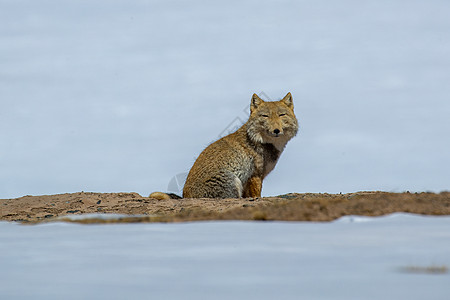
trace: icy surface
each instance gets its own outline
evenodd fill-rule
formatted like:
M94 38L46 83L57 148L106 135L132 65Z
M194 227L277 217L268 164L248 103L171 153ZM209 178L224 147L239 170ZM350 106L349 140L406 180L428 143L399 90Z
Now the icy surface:
M262 92L274 101L292 91L301 128L298 136L289 143L273 173L265 180L263 195L276 195L291 192L352 192L360 190L413 191L437 191L449 189L450 141L448 137L450 125L450 1L435 0L323 1L268 1L234 0L213 1L117 0L76 1L60 0L0 0L0 198L84 191L135 191L145 196L152 192L177 188L177 183L168 188L169 181L177 174L187 172L204 147L246 119L251 94Z
M400 268L409 267L450 266L450 217L435 217L395 214L377 218L346 217L331 223L265 222L208 222L169 224L82 225L62 223L54 223L31 226L0 222L0 299L335 299L447 299L450 294L450 274L404 273Z
M123 214L103 213L88 213L90 214L85 214L75 215L71 214L58 217L60 219L64 219L76 221L93 219L104 220L119 220L125 218L138 217L148 217L148 215L138 214L134 215L128 214Z

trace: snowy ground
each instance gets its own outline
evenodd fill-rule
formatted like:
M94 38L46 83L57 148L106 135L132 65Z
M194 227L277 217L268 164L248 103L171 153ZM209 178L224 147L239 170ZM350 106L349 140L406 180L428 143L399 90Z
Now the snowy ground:
M330 223L242 222L206 222L175 224L82 225L59 223L30 226L0 222L0 299L334 299L448 299L450 292L450 273L439 274L409 273L401 270L406 267L450 266L450 217L435 217L396 214L379 218L347 217Z
M290 192L352 192L360 190L413 191L438 191L449 189L450 107L450 2L441 0L319 1L269 1L235 0L214 1L118 0L77 1L59 0L2 0L0 8L0 198L84 191L112 192L134 191L146 196L152 191L167 190L169 181L177 174L187 172L202 149L230 127L230 123L246 119L251 94L263 92L274 100L292 91L301 127L298 137L289 144L274 172L265 181L263 195L275 195Z
M449 189L450 67L450 1L435 0L325 1L263 1L241 0L212 1L120 0L77 1L61 0L2 0L0 6L0 198L85 191L111 192L132 191L147 196L151 191L166 190L172 177L187 172L198 154L208 144L247 118L250 95L256 91L275 100L291 91L301 126L299 136L289 143L276 168L264 183L263 196L296 192L352 192L360 190L411 191L438 191ZM170 299L449 299L449 274L437 275L403 273L398 268L410 266L450 265L450 217L417 217L397 215L363 222L301 223L213 222L209 223L90 226L59 224L28 226L0 222L0 299Z

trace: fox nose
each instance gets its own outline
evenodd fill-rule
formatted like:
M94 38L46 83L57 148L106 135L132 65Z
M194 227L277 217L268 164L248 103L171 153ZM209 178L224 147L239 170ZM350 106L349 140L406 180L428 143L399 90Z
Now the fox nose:
M280 130L278 129L276 129L272 132L275 134L279 134L280 132Z

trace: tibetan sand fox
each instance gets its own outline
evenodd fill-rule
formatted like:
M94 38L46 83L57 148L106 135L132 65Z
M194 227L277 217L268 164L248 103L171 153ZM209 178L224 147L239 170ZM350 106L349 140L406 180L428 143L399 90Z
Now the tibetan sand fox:
M282 100L273 102L265 102L254 93L251 100L250 109L250 116L247 122L235 132L224 137L209 145L197 158L188 175L183 190L183 198L222 198L261 197L262 180L273 170L287 142L297 134L298 128L298 122L295 115L292 96L289 92ZM150 197L161 199L173 198L177 195L157 192L151 194Z

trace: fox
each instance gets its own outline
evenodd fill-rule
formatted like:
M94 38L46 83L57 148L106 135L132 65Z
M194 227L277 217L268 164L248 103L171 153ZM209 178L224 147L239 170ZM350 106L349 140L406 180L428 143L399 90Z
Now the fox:
M250 115L246 123L232 133L214 142L204 149L195 161L188 174L182 193L182 198L256 198L261 197L262 185L263 180L274 168L287 143L297 134L299 126L294 111L293 99L290 91L285 97L278 101L264 101L258 95L253 94L250 105ZM174 194L167 194L156 191L149 196L158 199L181 198Z

